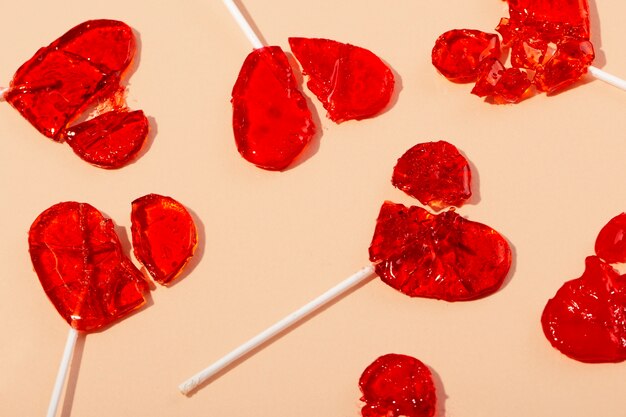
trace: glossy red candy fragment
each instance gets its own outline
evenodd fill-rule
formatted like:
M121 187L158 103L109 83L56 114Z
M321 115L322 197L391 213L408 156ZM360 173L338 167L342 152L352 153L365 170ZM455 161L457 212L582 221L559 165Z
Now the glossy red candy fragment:
M232 91L233 121L234 136L238 150L245 159L261 168L269 170L282 170L288 167L302 152L315 134L316 129L305 98L299 90L293 72L286 56L280 47L270 46L257 49L250 53L244 62Z
M499 59L501 53L499 39L497 35L476 30L462 29L455 29L443 33L436 41L431 54L432 62L436 69L449 80L462 83L475 81L479 73L480 64L484 59L491 58Z
M193 255L197 245L197 229L191 216L184 206L172 198L155 194L150 194L132 201L131 225L133 248L135 256L146 268L155 281L167 285L177 278L184 267Z
M567 356L582 362L618 362L626 360L626 276L620 274L610 266L594 255L586 259L585 271L581 277L567 282L559 289L554 297L547 302L541 320L544 333L553 346Z
M495 103L514 103L518 102L524 97L531 85L526 73L516 68L505 68L501 62L495 59L488 59L483 62L479 76L475 85L471 93L480 97L491 97Z
M41 49L29 60L20 67L13 78L6 96L7 101L14 107L42 133L58 141L63 130L95 99L109 95L117 90L122 73L130 64L135 52L135 41L131 28L122 22L111 20L91 20L78 25L46 47Z
M112 221L104 217L98 210L86 203L65 202L54 205L39 215L32 225L29 232L29 251L34 268L45 292L63 318L74 328L81 331L92 331L108 325L125 316L145 303L144 293L148 291L148 286L141 273L124 254Z
M312 38L295 38L289 38L289 44L294 55L303 68L303 74L310 76L307 85L322 103L327 112L330 119L338 123L349 120L359 120L375 116L387 107L393 94L395 81L392 71L377 55L366 49L348 44L326 39Z
M622 213L613 218L603 227L599 233L595 243L595 249L596 255L608 263L622 263L626 262L626 213Z
M468 162L455 146L445 141L437 141L417 144L400 157L393 171L392 181L393 185L421 202L437 210L451 206L460 207L471 195L471 172Z
M409 296L433 298L449 301L460 301L476 299L495 292L502 284L508 273L511 263L511 250L506 240L495 230L483 224L464 219L452 210L435 215L420 207L408 207L390 202L385 202L381 207L372 241L369 250L370 260L373 264L376 272L385 283Z
M572 84L583 76L593 61L595 56L592 44L586 40L572 40L562 42L552 56L542 65L537 68L533 81L539 91L544 91L548 93L555 93Z
M359 380L359 386L364 396L360 399L366 403L361 412L363 417L433 417L436 411L436 393L430 369L417 359L406 355L396 354L388 354L378 358L366 368Z
M64 138L74 151L78 155L84 160L94 165L104 168L118 168L125 165L130 161L134 159L142 147L149 130L149 123L142 110L130 112L114 110L100 115L92 119L69 128L64 131Z

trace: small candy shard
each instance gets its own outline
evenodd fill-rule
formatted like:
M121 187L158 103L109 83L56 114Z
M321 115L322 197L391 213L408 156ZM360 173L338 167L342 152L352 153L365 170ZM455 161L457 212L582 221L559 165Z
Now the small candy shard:
M501 56L500 43L497 34L486 33L478 30L460 29L455 29L444 33L437 39L432 51L432 63L439 72L451 81L462 83L471 82L477 79L481 62L486 59L491 58L497 59Z
M63 318L74 328L81 331L92 331L108 325L125 316L145 303L144 293L148 291L148 286L142 274L122 252L122 248L112 221L104 217L98 210L86 203L66 202L54 205L39 215L32 225L29 232L29 250L33 265L45 292Z
M360 399L366 403L361 412L363 417L398 417L402 416L411 417L433 417L436 411L436 393L430 370L419 360L409 356L397 354L388 354L378 358L366 368L359 380L359 386L364 396Z
M233 121L234 136L238 150L245 159L261 168L269 170L282 170L288 167L303 150L315 134L316 129L305 98L299 90L293 73L286 56L280 47L270 46L254 50L247 57L241 69L232 91Z
M622 263L626 262L626 213L621 213L621 214L613 218L603 227L599 233L595 243L595 249L596 255L608 263Z
M392 184L409 195L437 210L451 206L460 207L471 195L471 171L467 160L462 156L454 145L444 141L417 144L400 157L393 171Z
M531 81L527 77L526 73L516 68L505 68L499 60L495 59L488 59L483 62L478 79L471 93L480 97L493 97L494 103L515 103L520 101L524 96L531 85Z
M136 257L146 268L155 281L165 285L169 284L176 278L193 255L197 245L197 232L195 224L191 216L184 206L172 198L153 194L149 194L133 201L131 218L132 224L131 228L134 253Z
M338 123L349 120L359 120L377 115L389 104L394 90L394 77L390 68L377 56L369 50L348 44L326 39L312 38L289 38L289 42L292 52L303 68L303 73L309 76L307 86L317 97L328 112L328 118Z
M369 250L370 260L374 265L376 272L385 283L409 296L441 299L448 301L460 301L476 299L495 292L502 284L508 273L511 263L511 250L505 239L493 229L485 225L464 219L452 210L435 215L420 207L408 207L390 202L385 202L381 207L372 241Z
M567 282L559 289L554 297L547 302L541 320L544 333L553 346L567 356L582 362L618 362L626 360L626 278L596 256L586 258L585 271L581 277Z

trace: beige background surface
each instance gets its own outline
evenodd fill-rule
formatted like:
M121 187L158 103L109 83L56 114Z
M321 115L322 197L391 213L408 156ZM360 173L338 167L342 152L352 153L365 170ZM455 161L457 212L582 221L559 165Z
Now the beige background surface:
M85 19L119 18L133 27L142 43L138 65L129 83L128 104L149 114L156 136L136 163L114 172L91 167L73 155L70 148L45 139L6 103L0 105L1 166L0 321L0 416L44 416L68 330L47 299L30 265L26 232L36 216L51 204L68 200L89 202L114 220L128 241L130 201L151 191L173 196L193 211L202 235L197 256L179 285L153 290L151 305L108 329L80 339L61 416L67 417L132 416L300 416L360 416L358 378L365 367L378 356L392 352L414 355L430 366L437 378L440 417L625 416L626 363L591 365L571 361L549 346L538 321L544 304L564 281L579 276L599 230L610 218L625 210L626 93L592 79L554 97L537 96L513 106L492 106L469 94L471 86L452 84L436 73L430 63L430 51L437 36L454 27L492 31L505 11L502 1L336 1L245 0L245 5L268 42L288 48L288 36L324 37L367 47L388 62L398 75L399 93L393 108L374 119L337 125L326 118L322 106L313 98L323 134L298 166L283 173L263 172L243 160L235 149L231 131L230 90L250 46L219 0L160 1L54 2L25 0L3 2L0 30L0 85L7 85L17 67L37 50ZM409 204L417 203L390 185L391 172L397 158L415 143L443 139L455 144L473 164L475 198L458 212L497 229L513 244L515 259L509 279L497 294L476 302L452 303L406 297L374 279L269 344L187 399L176 390L178 384L234 347L368 263L367 250L380 204L386 199ZM626 77L623 18L626 7L621 1L591 1L597 66Z

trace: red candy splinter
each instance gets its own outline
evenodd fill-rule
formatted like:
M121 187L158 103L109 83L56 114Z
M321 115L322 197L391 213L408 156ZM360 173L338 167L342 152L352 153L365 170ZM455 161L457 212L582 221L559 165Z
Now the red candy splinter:
M400 157L393 171L392 184L416 199L422 203L438 210L445 207L454 206L460 207L471 195L471 173L468 161L462 156L454 145L444 141L417 144Z
M238 150L245 159L261 168L269 170L282 170L288 167L303 150L315 134L316 129L305 98L299 90L293 72L285 54L279 46L270 46L257 49L250 53L244 62L232 91L233 121L234 136Z
M597 257L591 256L586 259L586 269L581 277L567 282L558 290L556 294L546 305L541 318L544 333L552 345L564 354L574 359L584 362L618 362L626 360L626 276L620 274L609 265Z
M134 253L137 258L146 268L155 281L165 285L169 284L179 275L183 268L192 257L197 245L197 232L193 219L184 206L172 198L154 194L150 194L133 201L131 218L132 222L131 230Z
M129 113L120 101L121 93L120 80L134 58L136 46L131 27L122 22L111 20L91 20L78 25L46 47L41 49L17 70L5 95L6 100L14 107L36 128L46 136L60 142L67 141L78 156L90 163L105 168L120 168L136 156L148 136L148 121L142 111ZM100 104L110 109L100 116L69 128L89 107Z
M148 285L141 273L124 254L112 221L104 217L97 209L86 203L65 202L54 205L39 215L32 225L29 232L29 250L33 265L45 292L63 318L75 329L81 331L92 331L108 325L134 311L145 303L144 293L149 291Z
M385 202L381 207L371 245L369 249L370 261L374 264L376 272L385 283L409 296L441 299L448 301L462 301L476 299L495 292L502 284L511 266L511 250L505 239L493 229L483 224L464 219L452 210L435 215L418 206L408 207L390 202Z
M601 230L595 242L595 251L597 256L598 256L608 263L622 263L626 262L626 213L621 213L621 214L611 219Z
M348 120L359 120L374 116L382 111L390 102L394 88L394 77L390 68L377 56L366 49L348 44L326 39L291 37L289 41L292 52L302 66L304 74L309 76L307 86L317 97L328 112L328 117L335 122L339 123Z
M436 411L436 393L430 370L419 360L409 356L397 354L388 354L378 358L366 368L359 380L359 386L364 396L360 399L366 403L361 412L363 417L398 417L402 416L411 417L433 417Z

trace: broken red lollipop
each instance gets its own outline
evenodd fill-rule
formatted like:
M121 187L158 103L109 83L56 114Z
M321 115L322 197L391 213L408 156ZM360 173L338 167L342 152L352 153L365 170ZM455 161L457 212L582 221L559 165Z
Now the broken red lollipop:
M449 301L460 301L476 299L495 292L502 284L509 271L511 263L511 250L506 240L495 230L483 224L467 220L452 210L435 215L420 207L408 207L386 201L381 207L370 249L370 260L375 267L376 272L385 283L409 296L433 298Z
M170 197L161 196L156 194L150 194L132 201L131 226L133 248L135 256L146 268L155 281L166 285L172 282L176 278L193 255L197 245L197 231L192 217L182 204Z
M443 141L417 144L402 155L393 169L392 184L409 195L437 210L451 206L460 207L471 195L471 174L469 163L453 144Z
M586 259L586 266L583 275L579 278L566 282L546 305L541 318L544 334L553 346L567 356L583 362L618 362L626 360L626 276L622 275L598 257L591 256Z
M32 225L29 232L29 250L33 265L46 294L62 317L75 329L81 331L92 331L108 325L124 317L145 303L144 293L148 291L148 286L142 274L123 253L121 245L112 221L104 217L97 209L86 203L66 202L54 205L39 215Z
M378 358L366 368L359 380L359 386L364 396L360 399L367 404L361 409L362 417L398 417L402 416L411 417L433 417L436 411L436 393L431 373L428 367L417 359L410 356L398 354L388 354Z
M599 233L595 243L595 249L596 255L608 263L622 263L626 262L626 213L622 213L613 218L603 227Z
M309 76L307 86L322 103L330 119L338 123L348 120L358 120L374 116L382 111L390 102L394 89L394 77L390 68L377 56L367 49L327 39L291 37L289 41L292 52L303 68L303 73Z
M106 168L119 168L134 158L148 135L148 121L141 111L129 113L123 104L120 81L134 58L136 46L134 35L131 28L123 22L111 20L90 20L78 25L46 47L42 48L17 70L4 97L14 107L36 128L44 135L56 141L68 141L78 156L95 165ZM108 109L100 116L76 125L72 125L91 105Z

